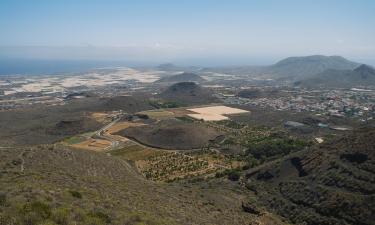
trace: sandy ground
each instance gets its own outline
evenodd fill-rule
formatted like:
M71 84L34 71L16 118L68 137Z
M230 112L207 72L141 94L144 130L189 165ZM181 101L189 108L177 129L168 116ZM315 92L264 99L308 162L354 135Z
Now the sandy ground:
M111 142L106 140L98 139L94 139L90 138L90 139L84 141L76 144L73 144L72 147L89 150L96 151L101 151L106 148L110 146L111 146Z
M244 113L248 113L250 112L245 110L224 106L212 106L208 107L196 108L186 109L190 111L198 114L187 114L187 115L196 119L202 119L206 121L217 121L229 119L229 118L223 115L237 114Z
M191 117L199 120L202 119L206 121L218 121L230 119L227 117L222 115L216 114L186 114Z
M97 112L95 112L91 114L91 118L95 120L100 123L108 123L112 120L109 118L109 114L107 113Z
M22 85L18 88L10 88L9 90L5 90L5 95L13 94L19 92L47 92L51 93L62 92L67 88L80 87L78 86L94 87L118 84L128 80L136 80L143 83L151 83L159 79L161 74L164 72L160 71L149 71L143 72L129 68L119 68L106 72L101 71L95 72L83 73L82 75L54 77L52 76L45 77L45 76L38 78L26 79L21 83ZM1 84L5 84L3 80Z

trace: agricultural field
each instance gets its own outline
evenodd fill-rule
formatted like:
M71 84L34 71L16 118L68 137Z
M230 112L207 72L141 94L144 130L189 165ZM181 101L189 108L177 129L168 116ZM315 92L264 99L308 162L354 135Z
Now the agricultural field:
M139 172L148 179L156 181L170 182L172 181L200 176L214 176L216 172L240 166L241 162L232 160L218 153L208 151L196 153L194 152L188 153L148 148L137 144L133 144L120 149L108 152L113 156L118 157L124 160L132 162Z
M173 119L164 120L151 124L145 126L131 127L116 133L115 134L126 137L147 146L161 149L178 150L184 150L199 149L209 144L209 142L215 139L216 137L221 135L221 133L215 129L207 126L201 123L192 123L179 120L173 118Z
M195 113L193 114L188 114L188 116L192 117L199 120L202 119L206 121L217 121L230 119L225 115L248 113L250 112L248 111L231 107L223 106L208 106L210 107L194 108L186 109L190 111Z
M162 119L172 118L176 116L175 115L174 112L168 110L162 109L158 109L156 110L152 110L140 112L140 114L147 115L149 118L157 120Z

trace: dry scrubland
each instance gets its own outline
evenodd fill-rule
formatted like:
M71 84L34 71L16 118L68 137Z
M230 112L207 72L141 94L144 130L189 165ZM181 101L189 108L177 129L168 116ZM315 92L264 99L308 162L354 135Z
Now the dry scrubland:
M233 186L229 183L218 186L214 181L203 185L187 184L183 186L176 184L156 184L143 178L125 161L118 157L87 151L75 151L59 146L37 146L39 147L2 150L0 152L1 159L0 166L2 173L0 177L0 204L0 221L4 224L82 224L87 225L124 224L243 224L260 219L243 211L240 203L245 195L232 191Z
M298 136L294 132L283 127L285 120L294 119L310 125L312 120L304 113L277 112L264 110L243 110L232 107L218 106L148 110L158 108L151 104L149 98L122 96L110 98L92 98L68 101L67 105L48 108L34 108L24 111L0 112L0 144L20 143L28 146L16 148L0 148L0 225L60 225L81 224L85 225L126 224L287 224L281 220L301 224L356 224L367 225L372 224L374 212L374 161L373 127L366 131L354 132L347 137L319 146L315 146L308 141L315 133ZM202 100L199 93L211 95L192 83L175 85L166 92L173 100L181 88L187 93L190 103ZM113 114L122 110L128 114L120 121L99 134L98 130L116 118ZM30 146L33 144L55 143L62 140L64 144ZM115 148L107 148L115 143L104 138L122 142ZM176 104L164 104L166 108ZM106 152L96 152L105 148ZM198 120L192 119L194 114Z

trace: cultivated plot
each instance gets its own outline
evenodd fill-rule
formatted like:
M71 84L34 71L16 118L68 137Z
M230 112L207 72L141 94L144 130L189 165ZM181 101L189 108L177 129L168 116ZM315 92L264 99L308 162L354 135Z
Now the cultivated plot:
M236 108L224 106L211 106L209 107L195 108L187 109L190 111L196 113L194 114L186 114L189 116L196 119L202 119L206 121L217 121L229 119L229 118L224 115L238 114L245 113L249 113L249 111L244 110Z

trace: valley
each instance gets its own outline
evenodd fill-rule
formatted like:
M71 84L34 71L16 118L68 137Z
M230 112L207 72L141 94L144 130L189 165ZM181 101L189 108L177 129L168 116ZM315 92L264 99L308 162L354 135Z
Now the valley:
M243 75L230 74L230 79L221 79L228 76L210 76L207 68L185 73L170 70L162 71L157 68L127 69L115 69L97 72L102 75L71 75L54 79L54 92L47 92L37 88L33 82L47 82L48 78L36 77L21 85L19 77L7 77L2 88L0 119L0 152L2 159L0 166L0 224L62 224L302 224L370 224L373 213L373 144L371 139L374 128L375 99L373 86L352 86L333 89L304 87L294 84L276 85L270 81L254 81L254 75L245 79ZM12 94L18 84L23 88ZM76 85L66 86L67 79Z

